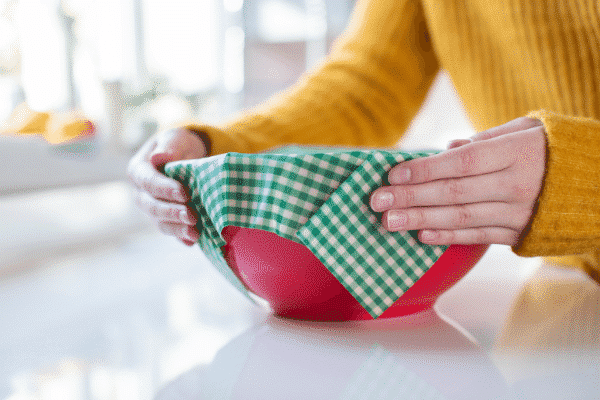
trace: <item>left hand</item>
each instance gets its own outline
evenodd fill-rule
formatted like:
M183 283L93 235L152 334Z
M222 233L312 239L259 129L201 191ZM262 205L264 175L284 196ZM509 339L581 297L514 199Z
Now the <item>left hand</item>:
M186 245L191 246L199 239L199 233L196 227L197 218L189 203L189 194L181 183L164 175L162 169L167 162L201 158L207 156L207 145L194 132L181 128L159 131L145 143L130 161L128 167L128 175L137 193L137 204L157 225L164 234L174 236Z
M546 142L544 127L538 119L520 118L506 124L477 134L470 139L451 142L448 150L438 154L401 163L390 170L388 176L389 185L378 189L371 195L370 203L373 211L383 212L382 225L389 231L419 230L419 239L422 243L442 245L459 244L495 244L516 245L521 235L531 219L542 185L545 170Z

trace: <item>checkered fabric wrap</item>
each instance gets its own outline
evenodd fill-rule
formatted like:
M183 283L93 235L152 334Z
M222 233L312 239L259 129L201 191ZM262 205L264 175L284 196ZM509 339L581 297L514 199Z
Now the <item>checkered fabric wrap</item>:
M182 161L166 164L165 173L181 182L189 188L193 205L198 213L198 228L201 234L199 245L223 275L238 288L246 292L244 286L226 264L221 249L226 243L221 236L222 229L228 225L266 230L307 246L373 317L377 318L425 273L445 251L446 247L424 245L415 240L410 232L386 232L379 223L380 216L373 213L368 206L370 193L382 185L386 172L395 164L432 153L410 153L373 150L336 151L330 150L298 150L299 154L249 154L229 153L203 159Z

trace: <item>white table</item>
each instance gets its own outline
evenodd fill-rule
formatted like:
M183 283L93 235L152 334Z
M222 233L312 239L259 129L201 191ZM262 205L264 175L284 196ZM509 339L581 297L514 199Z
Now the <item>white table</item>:
M597 352L586 349L585 354L553 348L548 354L512 354L510 359L498 356L493 344L508 314L510 306L524 279L534 271L537 260L517 258L506 247L493 247L471 273L441 298L434 312L406 319L356 323L311 323L277 319L239 294L205 262L197 247L187 248L154 232L127 236L85 253L48 261L36 270L0 283L0 399L64 399L244 399L483 398L600 398ZM589 323L593 332L600 332L600 318L593 319L597 308L592 306L562 324Z

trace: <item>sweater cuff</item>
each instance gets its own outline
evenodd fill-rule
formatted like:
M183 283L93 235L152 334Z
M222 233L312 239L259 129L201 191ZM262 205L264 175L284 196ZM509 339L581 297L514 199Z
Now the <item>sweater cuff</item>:
M206 147L208 156L216 155L229 152L247 152L246 148L243 144L241 139L235 138L224 131L216 127L210 125L190 123L191 124L184 124L182 128L192 131L202 139Z
M598 202L600 195L600 121L587 118L565 116L543 110L530 113L528 117L538 119L543 123L547 137L546 170L543 187L538 200L537 209L527 230L517 246L512 247L515 253L522 256L555 256L588 253L600 246L600 208Z

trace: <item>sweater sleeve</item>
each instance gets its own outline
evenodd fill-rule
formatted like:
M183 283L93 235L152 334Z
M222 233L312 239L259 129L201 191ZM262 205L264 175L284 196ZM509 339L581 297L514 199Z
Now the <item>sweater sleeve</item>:
M419 109L439 68L429 37L420 2L412 0L358 0L349 25L345 32L336 42L329 56L318 68L302 77L293 87L275 96L265 103L218 126L191 124L186 128L206 133L211 142L211 155L231 151L253 153L280 146L292 144L334 146L390 147L396 144Z
M592 119L566 116L542 110L530 113L529 117L542 120L547 136L546 173L536 212L530 223L530 227L518 245L512 249L519 255L526 256L557 256L595 253L600 247L600 170L600 121Z

